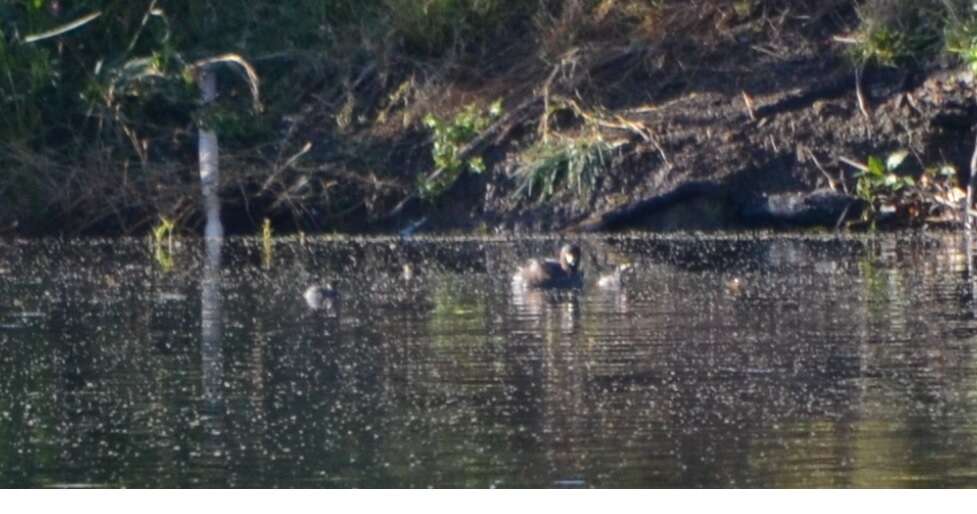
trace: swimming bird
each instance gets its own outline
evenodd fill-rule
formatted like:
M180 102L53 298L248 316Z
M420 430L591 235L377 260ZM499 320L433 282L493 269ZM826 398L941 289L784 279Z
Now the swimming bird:
M313 285L307 288L303 294L303 298L311 309L319 309L330 304L338 298L338 293L333 284L329 284L324 286L318 285Z
M582 285L583 273L579 271L580 255L580 249L576 245L566 244L560 250L558 259L532 259L523 266L519 267L513 278L513 283L520 286L533 288L570 287Z
M732 295L736 295L742 292L744 285L744 281L737 277L735 277L725 282L725 287L728 294Z
M597 284L598 287L604 289L617 289L621 287L622 283L622 275L633 267L630 263L625 263L617 266L613 272L602 276L598 279Z

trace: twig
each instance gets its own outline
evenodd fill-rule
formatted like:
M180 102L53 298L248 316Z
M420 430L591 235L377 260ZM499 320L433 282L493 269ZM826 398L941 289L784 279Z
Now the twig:
M312 147L311 142L306 142L302 149L298 152L290 157L285 163L280 166L277 166L273 173L266 179L261 188L260 193L264 193L272 184L275 179L285 170L289 168L302 156L310 151Z
M230 62L238 65L244 74L252 95L253 107L256 112L261 112L263 109L260 99L260 92L259 87L260 81L254 69L250 63L237 54L233 53L232 52L198 60L188 66L192 72L196 72L213 64Z
M133 36L124 54L122 55L127 56L132 52L135 47L151 16L156 14L156 5L158 0L152 0L143 17L140 25Z
M808 154L809 158L813 161L815 165L824 176L827 179L829 187L834 191L838 190L836 182L828 173L823 167L817 158L810 149L805 146L804 151ZM847 189L844 185L844 181L840 180L845 191L843 192L847 193Z
M754 103L752 99L745 90L741 92L742 96L747 112L749 116L752 121L756 121L757 119L755 107Z
M846 157L843 156L839 157L839 161L855 168L863 172L869 171L869 168L863 164Z
M844 222L847 217L849 211L854 202L850 202L845 208L840 216L836 222L834 229L838 230Z
M756 51L778 59L781 59L783 56L770 49L763 47L759 45L751 45L751 48Z
M868 103L862 90L862 77L860 68L856 68L856 96L859 109L861 113L867 121L871 122L872 119L869 108Z
M554 66L548 77L544 83L542 91L543 107L543 114L540 120L539 129L538 129L542 140L546 142L548 138L549 132L550 100L550 88L562 66L562 64Z

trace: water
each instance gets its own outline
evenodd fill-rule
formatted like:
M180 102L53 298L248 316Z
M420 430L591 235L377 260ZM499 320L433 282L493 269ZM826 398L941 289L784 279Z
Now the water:
M588 283L581 291L513 293L508 276L522 259L555 251L558 240L282 240L268 252L256 241L228 240L221 249L220 264L208 260L200 241L185 241L169 256L156 256L144 241L0 242L0 487L884 487L977 487L977 298L968 242L956 235L912 235L874 237L796 236L721 237L687 236L582 239ZM301 296L307 285L336 278L341 299L311 311ZM635 264L619 291L594 288L597 273L622 262Z

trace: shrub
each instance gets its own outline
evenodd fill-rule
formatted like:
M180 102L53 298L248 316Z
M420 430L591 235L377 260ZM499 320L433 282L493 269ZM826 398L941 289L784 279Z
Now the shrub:
M431 199L438 197L454 183L464 170L481 174L485 169L485 165L481 157L475 156L466 159L461 155L463 148L490 125L492 121L501 115L501 101L496 101L484 110L473 104L467 106L450 120L443 120L432 114L428 114L424 119L425 126L433 131L433 142L432 155L436 170L430 177L421 177L420 182L421 197Z

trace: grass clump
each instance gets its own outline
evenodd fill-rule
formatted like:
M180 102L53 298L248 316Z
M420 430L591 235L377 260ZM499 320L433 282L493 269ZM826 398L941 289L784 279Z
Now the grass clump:
M856 8L861 22L852 51L853 58L860 66L873 65L896 67L920 61L938 51L947 17L946 0L869 0Z
M610 167L614 146L598 137L592 138L576 138L542 139L523 153L520 165L514 175L518 184L513 196L543 201L562 191L570 191L579 197L589 196L596 187L597 181L601 174Z
M969 1L965 2L961 0L947 0L947 22L945 32L945 43L946 51L957 56L975 72L977 72L977 4Z
M882 26L867 30L855 48L855 59L860 63L866 64L871 63L894 67L914 57L916 49L909 34L887 27Z
M957 55L977 72L977 5L971 0L869 0L857 7L860 24L851 53L856 63L862 66L873 64L894 67L918 63L943 51Z

